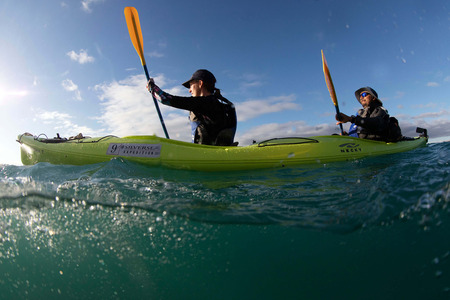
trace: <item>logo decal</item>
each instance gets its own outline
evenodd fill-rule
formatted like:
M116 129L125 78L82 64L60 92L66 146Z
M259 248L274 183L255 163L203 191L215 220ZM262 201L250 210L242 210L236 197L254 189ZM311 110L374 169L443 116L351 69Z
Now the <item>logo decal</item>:
M358 152L362 152L362 148L360 148L360 145L355 143L345 143L338 146L342 149L339 150L343 153Z
M161 148L161 144L145 144L123 143L110 143L106 154L109 155L123 156L140 157L155 158L160 157Z

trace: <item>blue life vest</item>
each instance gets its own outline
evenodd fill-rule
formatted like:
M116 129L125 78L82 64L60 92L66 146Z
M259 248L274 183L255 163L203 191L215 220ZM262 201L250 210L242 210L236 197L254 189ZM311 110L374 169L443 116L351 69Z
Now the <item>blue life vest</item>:
M192 144L193 143L195 143L195 137L196 135L197 129L198 125L199 127L200 121L190 121L191 129Z
M348 135L354 137L359 137L357 132L358 126L356 124L352 123L349 128L349 130ZM358 115L357 113L356 116Z
M358 137L357 128L358 126L356 124L352 123L350 126L349 130L348 135L354 137Z

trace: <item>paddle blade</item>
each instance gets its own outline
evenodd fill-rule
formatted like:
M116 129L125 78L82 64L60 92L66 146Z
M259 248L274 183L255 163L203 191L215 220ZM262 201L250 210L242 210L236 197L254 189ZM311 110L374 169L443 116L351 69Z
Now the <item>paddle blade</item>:
M142 33L140 25L139 18L137 10L133 7L125 7L124 12L126 21L129 32L130 38L137 52L140 57L142 65L146 65L144 55L143 46L143 42Z
M335 106L338 106L338 103L335 90L327 63L324 55L323 50L321 50L323 66L323 70L325 78L326 83L330 94L330 96Z

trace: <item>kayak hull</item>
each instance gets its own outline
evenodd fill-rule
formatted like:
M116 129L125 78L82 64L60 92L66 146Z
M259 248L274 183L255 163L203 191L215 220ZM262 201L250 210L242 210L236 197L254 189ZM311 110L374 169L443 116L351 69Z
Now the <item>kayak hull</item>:
M130 136L121 138L110 136L98 138L86 138L60 141L38 138L29 134L23 134L18 136L18 141L21 145L21 160L24 165L31 165L41 162L46 162L54 164L81 165L98 163L108 161L116 157L121 157L134 162L152 166L161 166L171 168L204 171L229 171L274 168L291 167L306 164L320 164L338 161L352 160L370 156L389 154L408 151L426 145L427 137L420 137L395 143L389 143L336 135L328 136L318 136L307 138L286 138L270 140L243 147L231 146L227 147L202 145L167 139L155 136Z

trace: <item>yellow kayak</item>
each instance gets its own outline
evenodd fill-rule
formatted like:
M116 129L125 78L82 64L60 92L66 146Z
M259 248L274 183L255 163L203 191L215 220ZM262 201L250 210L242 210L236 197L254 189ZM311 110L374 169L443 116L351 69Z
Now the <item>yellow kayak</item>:
M79 136L73 139L69 139L38 137L25 133L18 136L18 141L21 145L21 160L24 165L30 165L42 162L46 162L54 164L81 165L98 163L108 161L116 157L121 157L130 161L152 166L160 166L177 169L205 171L225 171L291 167L306 164L320 164L339 161L353 160L360 158L408 151L426 145L428 139L426 135L414 138L410 138L394 143L390 143L336 135L307 137L309 138L296 137L272 139L246 146L214 146L202 145L179 141L154 136L129 136L121 138L112 136L91 138Z

